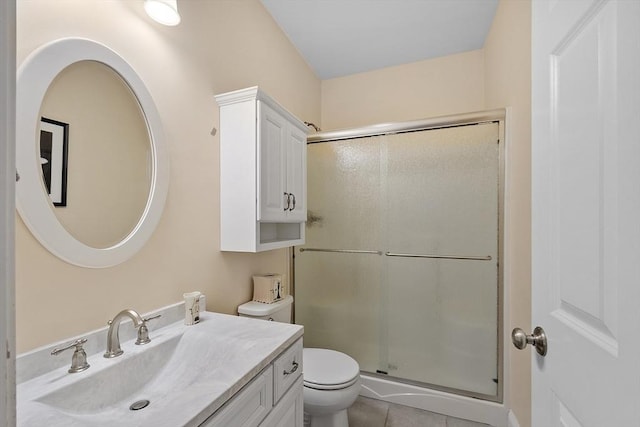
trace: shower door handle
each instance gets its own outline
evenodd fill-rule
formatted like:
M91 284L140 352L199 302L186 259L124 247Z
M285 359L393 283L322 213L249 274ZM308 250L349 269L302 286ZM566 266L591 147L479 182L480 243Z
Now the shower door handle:
M534 330L532 335L528 335L520 328L514 328L511 335L514 346L520 350L525 349L528 344L530 344L535 347L539 355L544 356L547 354L547 340L545 332L543 328L538 325Z

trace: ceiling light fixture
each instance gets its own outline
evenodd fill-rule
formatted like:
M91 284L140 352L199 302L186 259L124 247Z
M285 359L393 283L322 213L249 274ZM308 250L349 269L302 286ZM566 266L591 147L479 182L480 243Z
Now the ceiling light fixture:
M152 19L161 24L169 26L174 26L179 24L181 19L177 7L177 0L145 0L144 7L146 12Z

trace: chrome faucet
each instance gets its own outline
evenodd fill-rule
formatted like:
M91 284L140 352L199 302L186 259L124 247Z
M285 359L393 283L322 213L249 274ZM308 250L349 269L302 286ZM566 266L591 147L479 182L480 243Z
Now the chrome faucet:
M138 328L144 324L144 319L135 311L131 309L126 309L117 314L113 319L108 322L109 326L107 337L107 349L103 356L106 358L113 358L121 355L123 352L120 345L119 334L119 327L121 322L125 317L129 317L133 322L135 328Z

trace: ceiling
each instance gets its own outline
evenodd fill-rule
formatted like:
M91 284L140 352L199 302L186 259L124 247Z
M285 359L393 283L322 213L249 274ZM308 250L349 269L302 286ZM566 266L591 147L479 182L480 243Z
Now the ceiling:
M497 8L498 0L260 0L320 79L328 79L482 48Z

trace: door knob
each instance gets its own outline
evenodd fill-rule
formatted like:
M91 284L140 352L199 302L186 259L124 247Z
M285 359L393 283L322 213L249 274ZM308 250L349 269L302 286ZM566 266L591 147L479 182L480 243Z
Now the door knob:
M547 354L547 341L545 332L543 328L538 325L534 330L532 335L528 335L520 328L514 328L511 335L512 337L512 341L515 347L522 350L529 344L535 347L539 355L544 356Z

